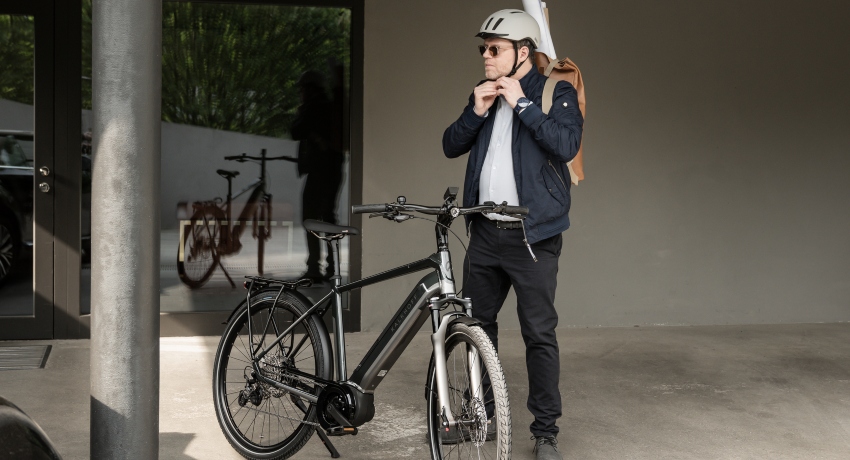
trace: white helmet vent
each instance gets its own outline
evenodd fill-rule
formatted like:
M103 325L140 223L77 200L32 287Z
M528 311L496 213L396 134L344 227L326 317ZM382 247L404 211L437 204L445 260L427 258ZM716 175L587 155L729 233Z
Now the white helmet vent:
M524 11L513 9L507 9L495 12L486 19L476 36L486 39L492 37L497 37L515 41L526 39L531 40L536 48L540 46L540 27L536 20L530 15Z

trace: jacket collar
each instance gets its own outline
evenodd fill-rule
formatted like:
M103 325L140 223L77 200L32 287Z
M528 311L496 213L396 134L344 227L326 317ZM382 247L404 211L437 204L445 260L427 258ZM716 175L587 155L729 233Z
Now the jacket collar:
M532 83L540 75L532 61L532 66L530 70L519 80L521 87L525 92Z

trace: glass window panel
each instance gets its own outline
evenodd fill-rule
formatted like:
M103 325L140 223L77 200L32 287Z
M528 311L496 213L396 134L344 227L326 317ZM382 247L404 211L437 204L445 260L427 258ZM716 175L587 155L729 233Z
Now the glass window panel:
M0 15L0 316L31 316L33 312L33 203L34 77L34 43L35 23L33 17L20 15Z
M289 279L307 274L316 278L316 286L304 291L310 297L320 296L329 290L326 246L303 230L302 220L308 218L347 225L349 204L348 101L350 74L350 9L339 8L170 2L163 3L161 227L161 311L174 312L231 310L245 296L241 286L246 274ZM91 0L83 0L83 144L90 138ZM88 312L89 277L84 260L82 310ZM341 275L346 282L349 269L348 242L341 249ZM244 154L258 159L239 162L224 158ZM87 217L84 188L83 235L87 235Z
M350 9L263 5L241 5L180 2L163 4L163 70L161 308L165 312L230 310L242 299L244 276L260 274L268 277L289 279L307 274L320 281L334 273L327 268L326 246L300 226L305 217L343 224L348 223L347 144L343 139L350 56ZM319 295L329 290L330 282L320 282L305 293ZM348 277L348 246L342 250L342 277ZM245 153L255 160L230 162L225 158Z
M82 106L81 123L81 159L82 165L80 215L81 234L80 251L81 258L80 289L80 308L82 314L89 314L91 309L91 194L93 153L92 144L92 130L93 124L92 99L92 0L82 0L82 67L81 84Z

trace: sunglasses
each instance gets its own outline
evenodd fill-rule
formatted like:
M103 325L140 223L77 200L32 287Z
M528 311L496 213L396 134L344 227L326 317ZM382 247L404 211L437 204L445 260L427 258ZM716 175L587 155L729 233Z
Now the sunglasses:
M494 57L498 55L501 50L510 50L513 48L506 48L502 49L496 46L490 45L492 46L482 45L478 45L478 47L479 51L482 56L486 53L485 52L489 50L490 54Z

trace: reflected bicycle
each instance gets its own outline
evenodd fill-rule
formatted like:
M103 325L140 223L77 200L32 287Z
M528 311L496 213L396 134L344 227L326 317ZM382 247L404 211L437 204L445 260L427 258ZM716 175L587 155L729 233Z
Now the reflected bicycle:
M225 201L218 197L209 201L197 201L192 204L192 215L188 222L181 221L177 261L178 274L181 281L193 290L202 287L211 277L216 267L220 267L232 287L236 286L227 271L221 263L221 257L239 253L242 247L240 237L249 224L252 229L252 237L257 240L258 272L262 276L265 243L271 236L272 217L271 196L267 191L267 182L266 162L276 160L297 162L297 158L285 156L268 157L266 149L262 149L259 157L244 154L224 157L226 161L251 162L260 164L260 176L234 196L232 192L232 181L240 172L220 169L216 172L227 181L227 195ZM232 201L251 191L245 206L237 219L232 219Z

